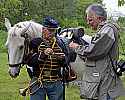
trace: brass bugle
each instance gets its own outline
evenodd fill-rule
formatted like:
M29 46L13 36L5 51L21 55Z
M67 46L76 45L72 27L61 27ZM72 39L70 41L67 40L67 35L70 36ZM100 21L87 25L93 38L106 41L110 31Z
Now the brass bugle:
M39 80L37 80L35 81L28 86L24 88L20 88L19 90L19 94L23 96L26 96L26 94L29 88L33 86L31 85L33 85Z
M26 96L26 93L29 88L30 87L25 87L27 88L19 89L19 94L23 96Z

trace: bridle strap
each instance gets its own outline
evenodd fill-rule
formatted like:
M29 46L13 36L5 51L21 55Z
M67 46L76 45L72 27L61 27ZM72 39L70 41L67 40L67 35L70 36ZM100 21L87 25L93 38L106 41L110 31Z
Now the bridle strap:
M31 23L28 23L30 24L26 27L27 28L23 30L21 36L22 34L22 38L24 36L25 39L26 30L27 31L31 25ZM23 35L23 33L24 33L24 34Z
M24 47L24 53L22 63L24 66L26 61L27 55L28 55L30 51L29 47L30 41L31 40L29 36L28 37L28 33L26 38L25 36Z
M22 63L17 63L19 64L8 64L10 68L11 67L16 67L21 66ZM8 56L8 61L9 59L9 54L7 52Z
M20 64L9 64L9 67L16 67L21 66L22 63L18 63Z

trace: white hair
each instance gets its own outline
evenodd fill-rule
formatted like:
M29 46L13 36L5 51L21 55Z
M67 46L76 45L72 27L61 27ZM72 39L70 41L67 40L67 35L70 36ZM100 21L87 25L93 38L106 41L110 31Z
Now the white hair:
M87 15L90 11L96 12L94 13L98 16L104 17L106 20L107 16L107 13L103 7L102 5L98 4L91 4L91 6L90 4L86 10Z

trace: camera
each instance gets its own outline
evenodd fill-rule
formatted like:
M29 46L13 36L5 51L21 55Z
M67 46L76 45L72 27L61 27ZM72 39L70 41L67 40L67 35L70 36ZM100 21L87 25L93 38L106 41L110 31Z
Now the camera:
M117 67L116 72L118 76L122 76L122 73L125 72L125 60L121 60L117 62Z
M62 37L65 37L69 43L72 41L81 45L88 45L88 42L83 39L85 32L84 33L84 28L82 27L78 27L76 28L68 28L61 30L62 31L58 34ZM85 35L85 37L86 37L86 36Z
M84 33L84 28L76 28L73 30L73 34L71 40L72 40L77 43L82 45L84 42L82 39L83 35L84 37L85 31Z

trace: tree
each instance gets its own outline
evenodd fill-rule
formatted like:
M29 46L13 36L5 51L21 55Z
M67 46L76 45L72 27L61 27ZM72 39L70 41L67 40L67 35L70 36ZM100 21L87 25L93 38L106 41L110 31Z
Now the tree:
M101 2L101 0L67 0L0 0L0 28L4 29L4 18L6 17L10 19L12 24L14 24L21 21L30 20L35 20L37 22L41 22L42 19L47 15L52 16L59 20L59 23L60 21L62 27L69 27L84 26L82 25L86 26L85 19L85 13L84 11L87 5L96 2Z
M0 3L0 19L1 17L0 22L1 22L0 27L1 27L3 28L4 26L3 22L4 24L4 18L6 17L12 20L12 24L14 24L16 22L21 20L20 8L21 10L22 8L22 3L18 0L1 0Z
M125 4L125 0L118 0L118 6L123 6Z

